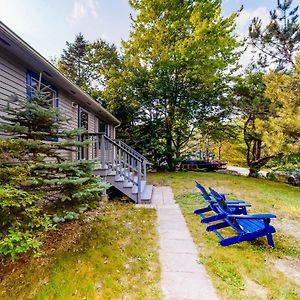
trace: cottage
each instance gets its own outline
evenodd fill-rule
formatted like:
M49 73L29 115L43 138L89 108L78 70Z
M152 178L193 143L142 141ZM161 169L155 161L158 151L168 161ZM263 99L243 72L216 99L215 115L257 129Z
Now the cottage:
M82 138L89 139L93 142L89 147L78 149L78 151L66 153L66 158L71 160L80 159L96 159L98 163L94 174L102 177L134 201L139 203L151 200L152 186L146 184L146 160L144 156L140 154L120 140L116 140L116 127L120 125L120 121L116 118L91 97L70 80L63 75L49 62L5 25L0 20L0 103L4 103L13 94L25 99L30 96L38 81L41 75L43 86L48 89L53 101L53 106L59 108L69 121L67 125L69 129L81 127L85 128L87 132Z

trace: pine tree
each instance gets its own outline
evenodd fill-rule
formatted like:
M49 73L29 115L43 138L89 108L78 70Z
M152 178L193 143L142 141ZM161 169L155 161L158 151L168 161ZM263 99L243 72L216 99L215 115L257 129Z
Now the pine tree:
M88 43L85 39L81 32L75 36L74 43L66 42L67 48L63 50L61 57L58 62L58 69L80 87L86 91L89 85L90 73L89 65L86 60L86 58Z
M50 229L54 223L78 218L79 214L99 200L101 192L108 186L92 174L94 161L68 161L62 155L62 151L75 151L74 148L82 146L87 143L77 141L77 136L83 133L82 129L67 130L63 129L65 120L61 115L58 109L53 108L53 96L47 86L41 86L41 77L36 90L32 91L32 96L26 99L22 99L15 96L9 98L6 106L1 105L0 109L6 113L1 117L0 128L1 137L0 142L0 255L9 256L14 259L21 253L26 252L31 249L37 252L41 245L40 232ZM63 217L51 216L53 212L59 212Z
M76 151L77 147L87 146L87 142L78 141L78 136L84 132L82 129L77 129L69 130L63 129L65 124L66 119L61 115L59 109L53 107L53 98L49 96L49 90L47 86L42 87L40 77L40 81L36 90L34 90L31 97L25 100L14 96L9 99L8 105L5 109L6 115L3 116L1 127L4 135L9 138L6 143L3 143L2 148L6 146L7 159L1 161L1 166L8 168L17 164L22 165L26 165L30 167L30 174L28 182L24 183L27 189L38 189L48 192L56 192L58 205L62 205L61 201L69 200L71 203L84 201L86 202L99 199L100 195L107 186L99 179L92 175L95 162L84 160L71 161L64 158L61 151ZM15 143L10 143L12 138Z
M256 17L253 19L249 29L249 35L251 43L254 47L259 50L259 62L263 67L275 65L278 70L289 69L295 65L295 55L300 49L300 25L298 21L298 6L292 8L292 0L283 0L282 2L278 0L276 9L270 12L271 21L267 24L266 28L262 28L262 20Z

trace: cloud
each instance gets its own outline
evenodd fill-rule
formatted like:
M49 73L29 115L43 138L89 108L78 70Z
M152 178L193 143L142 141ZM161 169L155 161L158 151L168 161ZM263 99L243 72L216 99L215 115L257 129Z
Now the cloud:
M72 23L76 23L78 20L89 17L97 18L98 16L98 11L97 13L98 8L98 4L97 0L75 0L73 4L72 11L70 15L68 17L68 21Z
M242 38L246 38L248 35L248 29L251 22L254 17L259 17L262 21L262 27L264 27L269 22L270 18L269 11L266 7L262 6L252 10L246 9L242 11L236 21L236 34ZM249 46L245 52L241 55L239 62L243 67L244 68L246 67L258 57L258 52L253 47Z
M256 17L260 18L262 21L262 25L265 26L268 22L270 19L269 11L266 7L262 6L257 8L253 10L248 10L246 9L242 10L242 11L236 21L237 25L236 30L239 35L246 36L248 33L248 28L253 18Z

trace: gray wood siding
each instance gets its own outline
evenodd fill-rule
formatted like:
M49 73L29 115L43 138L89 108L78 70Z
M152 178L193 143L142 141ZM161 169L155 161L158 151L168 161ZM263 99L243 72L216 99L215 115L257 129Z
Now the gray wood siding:
M66 117L67 120L65 125L63 126L65 130L70 130L78 127L78 111L77 107L72 107L72 102L71 97L66 94L62 91L59 90L58 93L59 100L59 104L58 106L60 110L62 115ZM69 159L73 160L77 159L77 153L74 148L74 152L68 152L66 151L62 152L63 156L67 159Z
M9 97L14 94L22 98L26 98L26 68L21 65L19 65L3 55L3 53L0 53L0 104L4 106ZM0 116L2 116L4 112L0 111Z
M27 67L12 58L9 53L4 53L0 52L0 104L4 106L9 96L14 94L25 99L27 94ZM72 102L78 103L70 94L62 89L58 89L59 106L58 106L61 111L62 115L66 116L67 120L66 125L63 127L68 130L78 128L78 107L73 107ZM87 107L89 117L88 132L98 132L98 117ZM77 159L77 152L70 153L66 151L62 153L66 159ZM110 137L115 138L114 133L114 126L110 124L109 127L109 133ZM90 158L94 157L92 151L89 154ZM0 108L0 117L4 115Z

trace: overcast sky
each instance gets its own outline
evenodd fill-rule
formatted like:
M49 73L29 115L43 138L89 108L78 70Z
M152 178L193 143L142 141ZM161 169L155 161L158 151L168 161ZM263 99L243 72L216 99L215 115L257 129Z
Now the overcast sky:
M130 28L130 8L128 4L128 0L0 0L0 20L8 26L16 33L46 58L48 58L60 55L66 41L73 41L76 33L81 32L87 39L91 41L100 37L111 43L115 43L119 47L121 39L127 39ZM237 11L243 3L244 9L237 21L237 32L240 34L246 34L249 23L254 16L260 16L264 21L268 20L269 14L269 10L276 6L277 0L223 0L223 15L228 15L232 12ZM251 58L248 52L243 59L246 62Z

